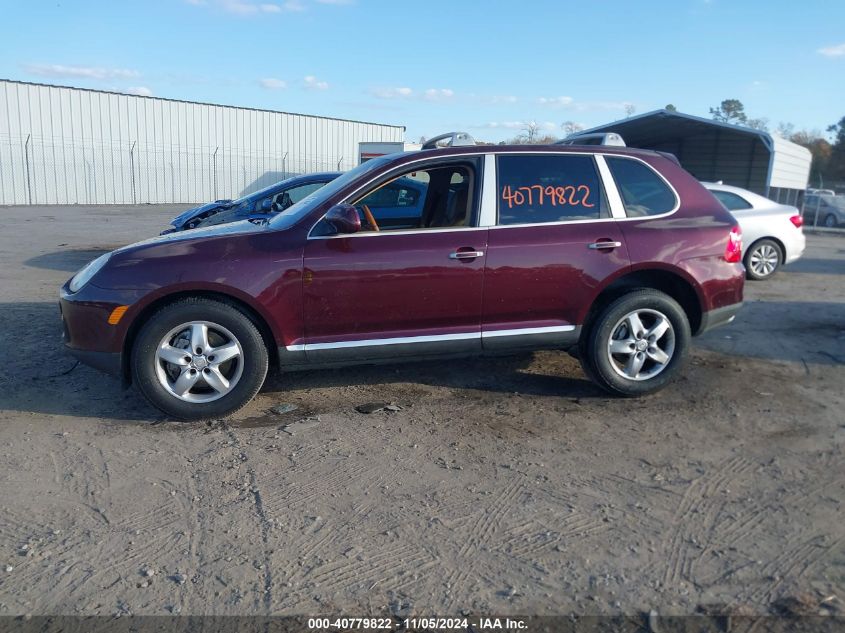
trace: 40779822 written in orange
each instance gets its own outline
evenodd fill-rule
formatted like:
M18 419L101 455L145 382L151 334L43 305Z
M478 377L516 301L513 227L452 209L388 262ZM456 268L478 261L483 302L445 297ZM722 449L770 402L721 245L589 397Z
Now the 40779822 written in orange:
M509 208L526 205L532 206L537 205L542 206L548 204L555 206L563 206L568 205L573 206L594 207L595 205L589 201L592 192L588 185L572 185L556 186L535 184L526 186L514 187L508 185L503 187L501 196L507 203Z

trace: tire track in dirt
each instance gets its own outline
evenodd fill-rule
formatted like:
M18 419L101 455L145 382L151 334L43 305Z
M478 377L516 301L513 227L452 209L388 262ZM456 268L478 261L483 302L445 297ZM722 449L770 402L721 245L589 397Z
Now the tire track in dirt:
M444 602L444 613L448 614L458 594L464 595L463 586L471 575L475 574L475 567L482 550L490 546L493 538L510 510L523 491L523 482L521 477L514 477L509 483L505 485L492 501L483 511L480 521L469 528L468 534L457 554L457 561L453 562L454 567L447 577L446 582L448 593Z
M671 535L666 543L670 552L666 560L662 582L664 587L676 585L682 580L696 583L692 573L693 551L698 543L710 541L716 520L725 501L717 495L734 481L754 467L753 463L740 456L733 456L722 462L714 474L715 466L706 474L692 481L687 487L682 496L673 518ZM689 520L694 515L697 520Z

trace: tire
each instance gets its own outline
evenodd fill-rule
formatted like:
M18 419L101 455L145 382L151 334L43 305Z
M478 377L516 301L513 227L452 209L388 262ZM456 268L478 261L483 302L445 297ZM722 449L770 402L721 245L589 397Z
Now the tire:
M641 396L661 389L675 378L682 367L688 351L691 336L688 318L679 304L665 293L651 289L637 289L629 292L613 301L600 312L590 327L582 349L582 364L588 377L611 394L629 397ZM636 320L630 320L631 315L637 315L641 329L631 336ZM657 339L648 339L649 331L658 325ZM612 345L618 352L611 352L611 340L617 341Z
M260 390L268 370L268 350L261 334L249 316L234 306L220 301L203 298L187 298L166 305L153 314L142 327L133 345L130 363L134 383L151 404L171 417L184 420L208 420L228 416L246 405Z
M836 228L838 224L836 217L832 214L828 214L825 218L823 223L824 227L829 228Z
M745 256L744 261L746 269L746 277L751 280L762 280L767 279L774 275L780 267L784 259L784 255L780 245L769 239L762 239L752 244Z

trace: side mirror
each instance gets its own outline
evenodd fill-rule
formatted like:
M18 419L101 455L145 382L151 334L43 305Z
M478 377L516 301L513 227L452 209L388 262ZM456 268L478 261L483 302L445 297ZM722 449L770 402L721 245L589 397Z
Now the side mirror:
M325 216L325 220L339 233L343 234L356 233L361 229L361 222L357 211L354 206L347 204L339 204L332 207Z
M261 202L260 209L263 212L269 213L271 211L272 207L272 199L268 198L269 199L265 199Z

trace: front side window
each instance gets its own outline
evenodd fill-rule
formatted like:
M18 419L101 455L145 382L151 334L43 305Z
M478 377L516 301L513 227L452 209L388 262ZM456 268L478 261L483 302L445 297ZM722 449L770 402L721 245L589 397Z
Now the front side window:
M738 195L731 192L714 190L710 192L723 204L727 210L732 211L747 209L752 208L752 205L748 203L745 199Z
M609 216L608 208L593 158L587 155L570 154L520 155L499 155L497 165L498 193L498 221L499 225L534 224L605 218Z
M380 184L350 202L356 207L361 218L361 232L466 227L472 226L475 206L474 197L475 165L461 163L427 167L409 171Z
M638 217L663 214L671 211L675 208L677 201L675 195L663 179L649 167L637 160L607 156L606 160L618 189L628 217Z

